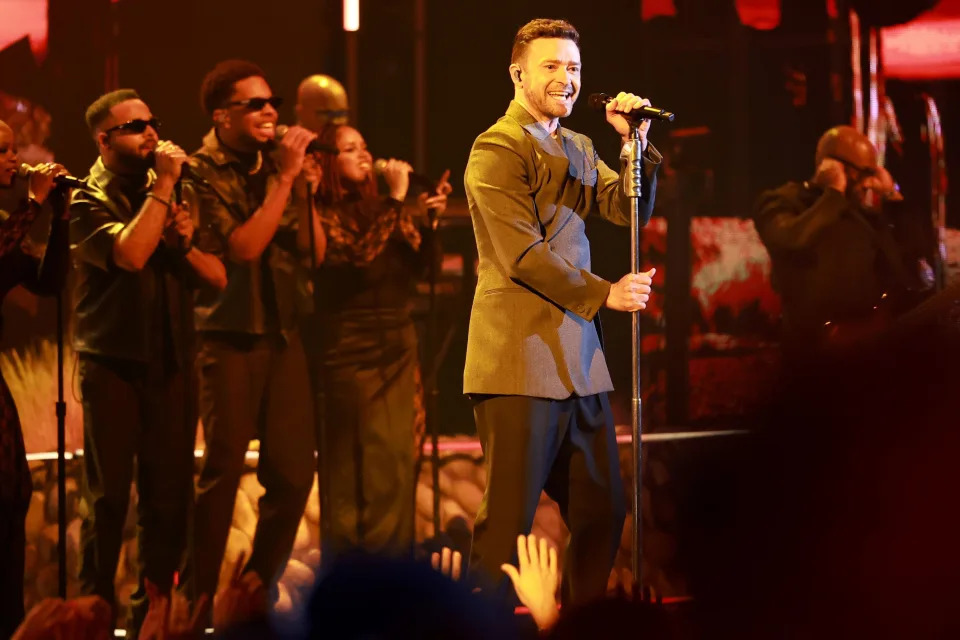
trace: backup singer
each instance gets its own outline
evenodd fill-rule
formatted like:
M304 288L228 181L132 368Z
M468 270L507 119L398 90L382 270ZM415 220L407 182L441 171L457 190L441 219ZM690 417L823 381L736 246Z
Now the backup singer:
M25 189L14 184L19 163L14 133L5 122L0 121L0 198L11 203L11 211L7 212L0 207L0 303L15 286L22 285L37 295L55 295L63 284L68 263L66 206L62 200L52 219L47 247L41 259L22 247L27 233L54 187L54 177L67 172L59 165L47 163L38 167L30 176ZM32 479L28 465L22 432L17 410L7 385L0 375L0 515L0 640L10 637L24 617L25 521L32 490Z
M193 475L193 450L196 422L196 400L192 392L192 361L191 288L199 279L223 287L226 272L219 260L190 246L194 230L189 212L174 201L174 189L187 155L172 142L159 140L159 121L134 90L123 89L102 96L87 108L86 122L100 152L88 176L89 191L75 191L71 201L70 239L77 268L74 326L74 349L79 355L79 373L84 421L84 470L82 494L87 514L82 524L80 579L82 592L97 594L115 607L114 583L134 470L138 493L138 589L133 595L129 631L135 636L148 607L144 579L168 591L184 550Z
M649 296L652 272L626 275L613 285L590 272L590 247L584 231L584 217L595 212L616 224L629 224L629 203L622 190L621 177L600 160L591 139L559 126L559 119L570 114L580 91L581 69L578 32L566 21L539 19L524 25L515 36L509 72L516 93L504 116L475 141L466 167L465 186L479 254L478 281L471 314L463 388L475 400L474 411L489 481L475 524L471 568L481 584L506 590L509 584L499 568L514 557L518 534L529 532L542 489L556 500L571 534L565 563L564 598L570 602L583 602L604 594L626 516L613 420L607 396L612 387L595 319L601 306L625 312L643 309ZM640 131L644 149L641 224L652 214L660 154L646 142L647 122ZM649 102L623 92L607 105L606 119L626 142L631 128L622 114Z
M255 571L272 590L286 564L313 480L315 439L307 365L298 328L302 307L302 289L297 279L306 258L309 236L305 213L288 208L292 185L301 172L307 145L317 136L301 127L291 127L270 156L266 151L273 143L280 99L274 96L262 70L251 62L231 59L218 64L205 76L201 91L202 106L214 125L190 160L191 174L184 195L197 206L199 217L198 245L224 261L228 277L225 289L202 288L196 298L196 326L199 336L200 405L206 448L196 490L195 521L188 561L184 569L185 585L194 597L214 596L249 441L256 437L261 442L257 476L266 493L260 498L259 520L245 571ZM317 243L318 254L322 257L323 243ZM313 231L322 237L318 224Z
M327 125L321 132L320 141L337 147L339 155L321 155L322 179L318 193L326 250L317 280L320 306L318 312L319 370L325 395L325 444L330 468L320 469L321 481L327 483L331 504L324 514L332 540L324 543L325 552L339 553L352 549L397 555L412 551L414 528L414 424L417 354L416 334L409 310L416 280L422 275L428 260L434 259L432 226L426 224L428 208L442 215L451 187L443 176L435 193L419 199L419 215L402 205L409 187L410 164L390 159L383 172L389 195L378 196L372 158L359 131L348 126Z
M850 126L838 126L827 131L819 141L815 157L816 171L810 181L789 183L760 195L755 212L755 226L772 259L774 282L783 302L783 352L788 359L805 358L826 345L860 339L883 329L888 320L919 300L924 288L919 250L913 251L901 232L909 214L894 201L901 199L888 172L878 165L876 151L869 139Z

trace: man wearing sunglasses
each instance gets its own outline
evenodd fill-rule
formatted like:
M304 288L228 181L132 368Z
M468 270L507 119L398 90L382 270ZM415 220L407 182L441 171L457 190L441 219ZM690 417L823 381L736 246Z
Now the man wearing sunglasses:
M824 346L863 339L883 330L890 319L916 301L919 271L896 231L897 219L891 215L891 203L901 198L890 175L877 163L877 152L867 137L848 125L829 129L817 143L814 177L805 182L792 182L759 196L754 220L759 234L772 259L774 284L782 298L783 347L786 358L805 358Z
M199 216L198 245L223 259L229 277L225 290L202 288L196 299L196 325L199 335L200 405L206 448L196 489L195 523L183 583L192 598L215 594L249 441L255 437L261 441L257 475L266 492L260 499L259 519L245 571L254 571L273 592L290 553L313 480L315 468L312 401L305 357L298 328L304 294L309 240L306 206L291 206L293 185L301 176L307 146L317 135L293 125L279 142L274 143L279 103L259 67L247 61L229 60L218 64L204 79L201 90L202 105L214 125L190 160L191 174L184 197L196 201ZM318 262L323 260L323 232L314 218Z
M134 90L119 90L102 96L88 108L85 119L100 152L87 180L90 190L74 192L70 206L70 238L77 269L74 318L74 349L79 355L78 367L84 418L84 479L82 493L87 512L81 532L80 583L84 593L95 593L114 605L114 583L136 458L139 567L139 588L134 595L130 629L135 634L146 612L145 578L167 590L183 555L193 476L193 444L197 419L192 384L192 283L200 278L216 286L225 286L225 270L219 260L191 246L194 229L188 211L175 201L175 187L187 155L174 143L159 139L159 122Z
M349 120L349 106L346 91L340 82L330 76L321 74L315 74L304 79L298 87L296 111L298 123L312 131L318 132L327 124L335 124L340 125L347 124Z

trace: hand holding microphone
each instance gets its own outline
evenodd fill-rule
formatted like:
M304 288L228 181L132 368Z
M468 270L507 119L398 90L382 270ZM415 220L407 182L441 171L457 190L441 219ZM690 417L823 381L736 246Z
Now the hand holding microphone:
M379 159L374 162L374 170L384 178L389 190L390 196L396 200L403 201L405 198L410 185L410 176L413 171L412 165L404 161L395 159L383 160L385 159Z
M631 128L639 123L639 131L641 140L645 143L651 120L658 120L672 122L675 116L671 112L652 106L649 100L637 96L631 93L620 92L617 96L613 97L603 93L592 94L587 100L592 109L605 111L607 121L625 138L629 136Z
M17 172L20 177L28 180L28 193L30 198L42 205L56 185L68 188L85 188L85 183L69 174L66 168L56 163L43 163L36 166L21 164Z

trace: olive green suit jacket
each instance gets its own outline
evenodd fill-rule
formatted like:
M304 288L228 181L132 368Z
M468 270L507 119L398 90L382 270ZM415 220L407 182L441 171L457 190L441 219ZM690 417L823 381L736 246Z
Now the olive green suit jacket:
M475 140L466 169L465 189L478 249L478 281L472 308L464 376L465 394L506 394L561 399L574 395L585 396L613 389L595 317L607 298L611 283L591 273L590 245L585 234L585 216L595 212L615 224L629 225L629 201L621 185L626 172L616 173L600 160L591 139L559 126L554 137L517 102L512 100L506 114ZM646 224L653 210L660 154L649 144L644 155L640 224Z

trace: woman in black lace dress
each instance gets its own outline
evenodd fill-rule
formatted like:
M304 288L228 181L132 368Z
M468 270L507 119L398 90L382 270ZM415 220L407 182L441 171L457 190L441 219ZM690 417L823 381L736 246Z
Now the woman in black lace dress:
M7 212L0 207L0 304L11 289L21 284L35 294L52 295L58 291L64 280L68 263L68 239L67 221L62 214L67 208L62 205L52 221L48 245L42 259L24 250L21 246L42 205L51 193L54 177L66 172L60 165L44 164L36 168L24 185L17 183L18 161L14 135L8 125L0 120L0 194L3 202L12 202ZM31 496L32 482L26 458L23 436L15 404L7 386L0 374L0 639L9 638L24 616L23 604L24 554L25 543L24 523Z
M416 332L409 312L415 287L432 255L433 230L426 215L428 208L442 213L450 188L444 176L434 194L421 194L417 209L403 205L409 186L410 165L390 159L381 171L389 193L378 195L372 158L360 133L349 126L330 126L321 131L319 140L338 149L339 155L321 155L322 180L318 189L318 208L322 221L326 251L317 279L319 357L317 362L324 391L325 440L328 469L320 469L322 483L326 481L331 503L321 517L326 518L324 552L340 553L351 548L396 556L412 552L414 533L414 424L418 352Z

